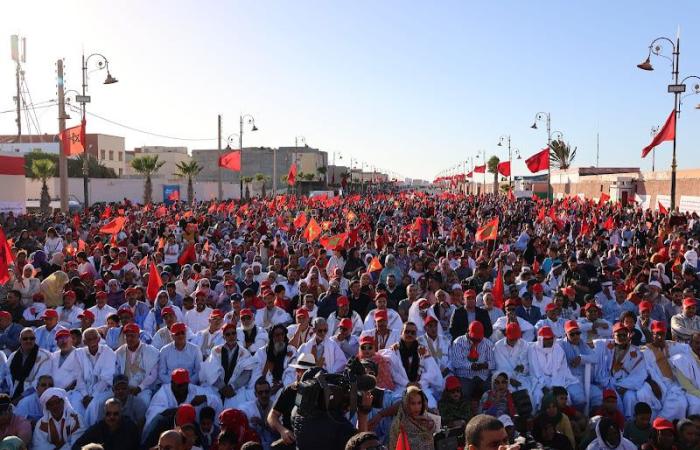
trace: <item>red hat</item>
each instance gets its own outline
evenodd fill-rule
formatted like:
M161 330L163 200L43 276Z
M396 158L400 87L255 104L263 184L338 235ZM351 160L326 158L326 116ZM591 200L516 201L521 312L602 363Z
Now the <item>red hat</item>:
M196 411L193 405L185 403L178 406L175 417L175 426L182 426L188 424L194 424L196 421Z
M373 336L369 335L364 335L366 336L362 336L359 341L360 345L364 345L369 344L374 346L375 342L375 338Z
M697 305L697 301L693 298L689 297L685 297L683 301L683 307L696 307Z
M101 279L96 279L94 283L95 287L100 289L104 289L105 285L105 282Z
M346 329L351 330L353 329L353 323L351 319L349 318L345 318L340 321L338 326Z
M473 339L480 340L484 338L484 328L481 322L475 320L470 323L468 329L468 336Z
M195 298L201 295L202 296L206 296L207 294L202 290L196 289L193 294Z
M140 334L140 330L139 326L135 323L129 323L125 325L124 324L123 330L124 334L130 334L128 333L136 334Z
M12 316L9 312L5 311L0 311L0 318L2 318L12 320Z
M385 293L381 292L380 292L376 294L374 299L375 301L381 298L387 298L387 295Z
M68 290L63 293L63 297L69 297L75 299L76 297L76 293L72 290Z
M270 296L274 296L275 295L273 290L269 289L264 289L261 294L262 297Z
M174 369L171 373L171 382L177 384L182 384L190 382L190 376L188 370L183 368Z
M161 316L164 316L168 314L176 315L175 312L174 308L170 306L165 306L167 307L162 308L161 312Z
M465 298L472 297L476 297L477 295L476 291L473 289L469 289L465 291L463 297Z
M222 328L222 332L225 332L230 329L236 330L236 325L233 323L226 323Z
M51 318L58 318L58 314L56 310L54 309L47 309L43 312L42 319Z
M575 295L576 292L574 288L570 286L567 286L561 290L567 296L571 296Z
M430 315L426 315L426 316L424 320L424 326L426 326L433 322L437 322L437 320L434 316Z
M614 389L608 388L603 391L603 399L617 399L618 397L616 392Z
M221 310L217 309L213 309L211 312L209 317L210 319L215 318L221 319L225 316L224 315Z
M127 296L133 294L138 294L138 289L137 289L134 287L130 287L125 290L125 295Z
M103 298L107 298L108 296L108 294L104 291L98 291L97 293L96 291L95 297L98 299Z
M127 314L131 316L132 317L134 317L134 313L133 312L129 306L125 304L126 305L122 305L117 312L118 315L125 314Z
M623 322L618 322L613 325L613 333L615 333L622 330L629 331L622 323Z
M600 311L600 307L595 303L587 303L582 309L582 311L586 312L591 309L595 309L599 311Z
M516 308L519 304L518 300L516 299L509 298L505 303L505 307L507 308L509 306L516 306Z
M85 310L80 314L78 316L79 319L84 317L93 320L95 319L95 316L93 312L89 310Z
M375 322L380 320L384 320L388 321L388 315L387 310L383 309L385 310L377 310L374 315L374 318Z
M639 308L640 312L643 311L651 311L653 307L652 303L649 301L644 300L646 301L641 301L639 304Z
M430 302L426 299L425 298L421 298L418 302L418 305L419 309L424 309L429 307L430 306Z
M337 298L336 302L338 307L350 306L349 305L349 301L348 297L344 296L341 296Z
M653 320L650 327L651 332L656 333L666 333L667 328L665 323L661 321L659 321Z
M547 312L555 310L559 308L557 304L553 302L550 303L546 305L545 310Z
M675 431L675 428L672 422L662 417L658 417L653 421L652 426L653 428L658 431L669 430Z
M238 436L242 436L248 428L248 419L244 412L237 409L228 408L222 411L219 415L219 420L222 431L233 431Z
M461 389L461 384L459 380L456 376L452 375L449 375L445 380L445 390L449 391L452 390L459 388Z
M509 339L514 340L518 339L522 336L522 332L520 327L518 323L508 323L506 326L505 332L505 336Z
M170 329L170 333L174 335L180 333L186 333L187 327L184 323L178 322L177 322L172 325Z
M565 332L568 333L571 331L580 329L579 324L574 320L568 320L565 324Z
M224 282L224 286L226 287L235 286L235 284L232 280L228 280Z
M55 335L55 339L58 340L64 338L70 337L70 331L65 329L60 329L62 330L58 330Z
M545 339L553 339L555 336L551 327L547 326L543 326L538 332L538 336L542 337Z
M298 308L296 311L295 316L298 317L302 316L308 318L309 316L309 311L305 308Z
M254 315L251 309L247 308L245 308L240 311L239 315L241 318L244 317L253 317Z
M532 291L536 293L541 293L544 291L543 286L539 283L537 283L532 286Z

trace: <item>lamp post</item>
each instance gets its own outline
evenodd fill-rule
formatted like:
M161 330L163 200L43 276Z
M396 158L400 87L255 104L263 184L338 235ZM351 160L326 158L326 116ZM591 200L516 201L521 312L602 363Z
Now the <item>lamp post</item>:
M512 158L513 150L511 147L511 135L502 135L499 139L497 146L502 147L504 141L507 141L508 155L508 159L510 167L511 174L509 174L509 187L513 188L512 187ZM521 159L520 153L518 149L515 149L517 159Z
M638 68L647 71L653 71L654 69L650 59L652 54L662 57L671 61L672 69L673 84L668 84L668 92L674 94L674 106L675 118L671 170L671 199L670 204L672 213L675 209L677 160L677 122L680 114L681 98L681 94L685 92L686 88L685 81L691 78L699 78L695 76L690 76L685 78L679 82L680 37L678 33L675 42L667 37L659 37L655 39L649 44L648 55L645 61L637 65ZM660 42L665 41L671 45L672 50L672 58L663 54L664 49ZM696 86L696 93L700 92L700 86Z
M547 135L547 145L548 153L550 160L550 164L548 164L547 183L547 199L551 201L551 142L552 138L551 125L551 114L548 112L538 112L535 116L535 120L530 128L534 129L538 129L537 123L540 122L545 121L546 125Z
M91 58L97 57L96 70L106 69L107 75L103 84L107 85L116 83L119 81L110 74L108 59L103 55L99 53L93 53L86 57L83 52L82 59L82 96L76 96L76 100L81 104L81 124L85 124L86 114L86 104L90 102L91 98L86 95L88 79L87 73L88 69L88 64ZM85 146L84 151L83 168L84 208L87 212L89 205L89 166L88 161L89 159L88 148Z
M239 174L240 184L240 188L241 198L243 198L243 140L244 124L248 124L252 126L250 131L257 131L258 129L255 123L255 120L253 116L249 114L241 114L240 117L240 124L238 138L239 136L239 146L241 153L241 170Z

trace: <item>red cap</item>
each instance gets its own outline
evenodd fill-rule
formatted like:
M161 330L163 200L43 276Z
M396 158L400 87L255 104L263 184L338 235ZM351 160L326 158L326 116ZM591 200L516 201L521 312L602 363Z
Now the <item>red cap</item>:
M270 296L274 296L275 295L273 290L269 289L264 289L261 294L262 297Z
M196 290L195 290L193 294L195 298L199 296L204 296L208 295L203 291L198 289Z
M364 345L369 344L374 346L375 344L375 339L373 336L369 335L364 335L366 336L362 336L359 341L360 345Z
M72 290L68 290L63 293L63 297L69 297L75 299L76 297L76 293Z
M510 298L505 302L505 306L506 308L509 306L516 306L516 308L519 304L518 300Z
M640 312L643 311L651 311L653 307L652 303L649 301L644 300L646 301L641 301L639 304L639 308Z
M484 328L481 322L475 320L470 323L468 329L468 336L473 339L479 340L484 338Z
M12 316L9 312L5 311L0 311L0 318L12 320Z
M509 339L514 340L518 339L522 336L522 332L520 327L518 323L508 323L506 326L505 332L505 336Z
M296 311L295 316L298 317L302 316L308 318L309 316L309 311L305 308L298 308Z
M125 325L124 324L123 330L124 334L130 334L128 333L136 334L140 334L140 330L139 326L135 323L129 323Z
M233 323L226 323L222 328L222 332L225 332L229 330L230 329L236 330L236 325Z
M171 382L177 384L182 384L190 382L190 376L188 370L183 368L179 368L171 371Z
M449 390L447 391L454 390L460 388L461 390L461 384L459 380L456 376L452 375L449 375L445 380L445 390Z
M228 408L222 411L219 415L219 420L222 431L234 431L238 435L248 428L248 419L244 412L237 409Z
M164 316L168 314L176 315L175 312L174 308L171 307L171 306L167 306L161 309L161 316Z
M548 304L547 305L545 309L546 312L552 311L558 309L558 305L556 303L552 302Z
M553 339L555 336L551 327L547 326L543 326L538 332L538 336L542 337L545 339Z
M423 298L418 301L418 307L421 309L427 308L430 306L430 302L427 299Z
M55 309L47 309L43 312L42 319L49 318L58 318L58 314Z
M380 320L384 320L388 321L388 315L387 310L376 310L374 317L375 322Z
M235 286L235 284L232 280L228 280L224 282L224 286L226 287Z
M544 291L543 286L539 283L537 283L532 286L532 291L536 293L541 293Z
M675 428L672 422L667 419L661 417L657 417L653 422L652 426L655 430L660 431L667 430L671 430L675 431Z
M567 296L571 296L575 295L576 292L574 288L570 286L567 286L561 290Z
M184 323L178 322L177 322L172 325L170 329L170 333L174 335L180 333L186 333L187 327Z
M125 304L126 305L122 305L117 312L118 315L125 314L127 314L131 316L132 317L135 315L129 306Z
M433 322L437 322L437 320L434 316L430 315L426 315L426 316L424 320L424 326L426 326Z
M127 296L133 294L137 294L139 290L134 287L130 287L125 290L125 295Z
M387 298L387 295L385 293L381 292L380 292L375 295L375 301L381 298Z
M571 331L580 329L579 324L574 320L568 320L565 324L565 332L568 333Z
M107 298L108 296L108 294L104 291L98 291L97 293L96 291L95 297L99 299L100 298Z
M683 303L683 307L696 307L697 305L697 303L695 299L690 297L686 297L688 298L684 298Z
M613 333L615 333L622 330L629 331L622 323L623 322L618 322L613 325Z
M217 309L213 309L209 317L210 319L213 318L223 319L224 315L221 310Z
M600 311L600 309L597 304L593 303L587 303L587 304L583 306L582 311L586 312L591 309L595 309L599 311Z
M79 313L78 318L82 318L85 317L90 319L93 320L95 319L95 316L93 312L89 310L85 310L80 314Z
M339 323L339 327L346 328L344 329L352 330L353 328L353 323L351 319L349 318L343 318Z
M651 332L656 333L666 333L667 329L665 322L653 320L650 327Z
M194 424L196 421L196 411L193 405L186 403L180 405L177 409L175 417L175 426L182 426L188 424Z
M65 338L70 337L70 331L65 329L60 329L62 330L58 330L55 335L55 339L58 340L62 338Z
M96 279L94 283L95 287L103 290L105 286L105 282L101 279Z
M464 292L464 298L472 297L476 297L477 295L476 291L473 289L469 289Z
M603 399L617 399L618 397L616 392L614 389L608 388L603 391Z
M240 311L239 315L241 318L244 317L253 317L254 315L251 309L247 308L245 308Z
M349 301L348 297L344 296L341 296L337 298L336 303L337 301L337 306L340 307L349 306Z

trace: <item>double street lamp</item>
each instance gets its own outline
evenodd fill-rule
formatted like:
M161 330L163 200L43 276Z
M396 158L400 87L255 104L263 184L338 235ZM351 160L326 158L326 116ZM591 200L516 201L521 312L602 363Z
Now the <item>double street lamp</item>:
M545 122L547 134L547 147L549 159L547 178L547 197L550 201L552 196L551 177L551 144L553 137L558 136L557 139L563 139L563 133L556 131L552 132L551 127L551 114L548 112L539 112L535 115L535 119L531 127L533 129L538 129L537 122Z
M515 152L517 159L521 159L520 151L517 149L511 149L511 135L504 135L499 137L499 140L497 146L502 147L504 142L507 142L508 154L508 158L510 170L509 177L509 187L513 188L512 187L512 158L513 152Z

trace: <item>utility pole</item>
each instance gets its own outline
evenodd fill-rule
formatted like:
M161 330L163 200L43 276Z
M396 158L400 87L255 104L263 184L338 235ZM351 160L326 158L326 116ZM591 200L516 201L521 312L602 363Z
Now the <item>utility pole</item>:
M16 113L17 135L17 142L20 142L22 132L21 117L22 104L21 87L21 76L23 75L21 67L21 63L26 61L26 38L21 38L21 49L20 46L20 37L17 35L11 35L11 50L12 58L16 64Z
M599 133L597 133L596 140L596 167L599 168Z
M217 122L218 124L218 143L217 145L219 162L222 156L222 117L219 113ZM222 175L222 169L220 165L221 164L217 164L218 168L218 197L219 201L223 200ZM190 201L192 199L187 199Z
M64 214L68 212L68 175L67 158L65 154L64 144L65 144L63 137L65 132L66 126L64 73L63 60L59 59L57 62L57 75L59 126L59 165L60 187L60 201L61 209Z
M243 186L243 115L240 115L239 138L240 162L239 181L240 179L240 195L241 201L244 197Z
M273 188L273 200L276 196L278 178L277 175L277 149L276 147L272 149L273 153L273 176L272 174L273 180L272 179Z

